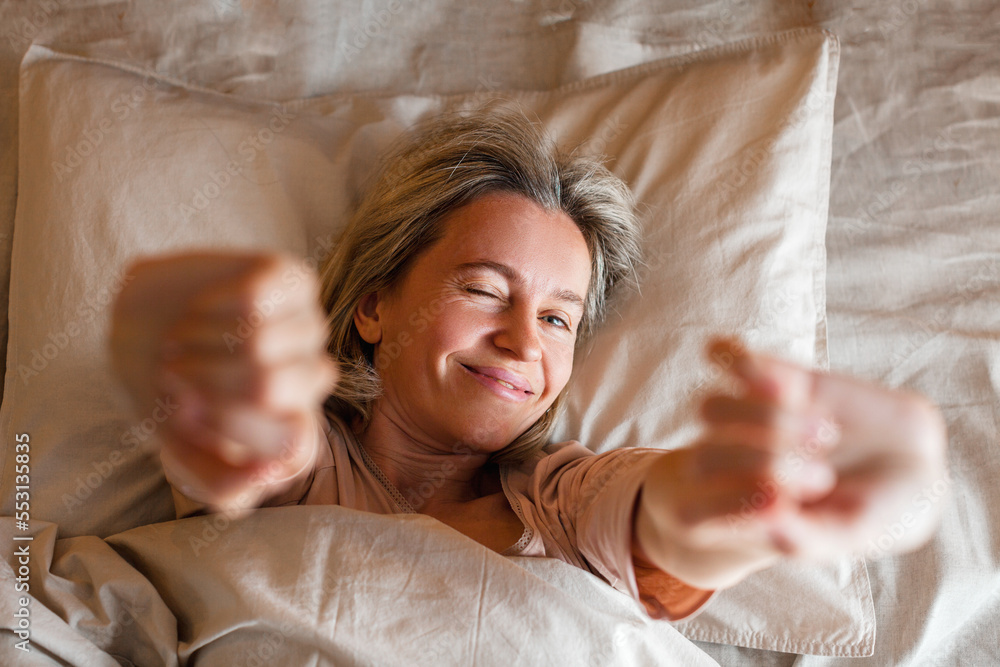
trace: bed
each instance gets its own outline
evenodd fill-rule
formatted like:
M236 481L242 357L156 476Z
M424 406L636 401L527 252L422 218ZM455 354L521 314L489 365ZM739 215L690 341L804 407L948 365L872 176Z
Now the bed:
M384 664L979 665L1000 661L1000 516L997 395L1000 234L994 218L1000 207L1000 7L990 2L910 0L857 9L835 2L520 1L504 4L393 0L349 7L305 0L183 0L172 4L40 0L0 5L3 168L0 174L0 255L6 360L2 411L0 655L5 665ZM222 515L174 520L168 487L156 465L155 434L160 414L132 416L105 367L107 308L128 277L120 269L135 254L192 246L279 248L298 255L308 270L327 252L379 151L409 124L440 109L476 105L497 97L526 109L572 149L604 155L639 195L646 232L646 263L639 285L581 356L560 435L599 450L632 445L680 447L694 435L693 405L724 376L725 359L703 360L699 344L713 331L737 332L750 344L806 363L925 393L941 407L950 430L948 474L914 501L914 511L943 503L943 525L928 546L891 557L892 525L865 557L822 564L785 563L720 594L689 622L651 621L634 602L594 575L548 559L503 559L426 516L386 517L331 507L270 508L236 520Z

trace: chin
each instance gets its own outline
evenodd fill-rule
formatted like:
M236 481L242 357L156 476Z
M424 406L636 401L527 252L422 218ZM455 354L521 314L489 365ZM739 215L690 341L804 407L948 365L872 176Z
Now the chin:
M477 453L482 453L491 454L501 450L512 442L517 436L509 438L480 430L473 429L462 433L458 440L461 444Z
M477 416L469 418L465 423L465 427L459 429L456 435L456 440L476 452L485 453L494 453L502 449L518 438L533 422L529 422L521 427L505 424L481 413Z

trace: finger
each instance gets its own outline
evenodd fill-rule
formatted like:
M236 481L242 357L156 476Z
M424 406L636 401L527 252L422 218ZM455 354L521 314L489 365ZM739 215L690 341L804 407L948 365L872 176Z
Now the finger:
M724 359L727 370L743 382L749 396L772 402L788 410L802 409L809 404L817 374L790 362L750 351L740 343L732 339L714 339L709 343L708 352L714 360Z
M944 421L939 410L921 395L904 390L890 389L842 375L826 374L818 376L815 387L815 402L830 411L843 431L845 440L849 438L856 441L859 446L840 453L839 463L844 466L853 465L877 451L890 451L905 452L915 460L921 458L928 464L939 468L944 465L947 437Z
M268 490L266 486L253 481L258 476L254 468L235 469L228 473L217 467L213 468L209 476L202 478L189 471L185 467L194 455L188 443L170 441L160 449L161 462L168 482L185 496L196 502L203 503L209 513L223 513L232 519L241 518L260 505ZM202 461L193 465L205 465Z
M298 470L304 462L303 457L309 454L303 449L314 429L313 423L306 412L294 413L278 417L263 414L258 411L236 409L213 415L210 411L207 422L216 432L224 434L232 443L238 443L238 449L231 448L222 456L235 465L247 460L266 459L273 476L282 477L284 469Z
M279 415L266 414L256 410L232 407L222 410L207 404L193 393L184 393L177 398L178 411L163 425L166 438L190 445L209 455L208 461L217 460L238 469L260 462L301 463L303 443L307 442L313 426L309 414L304 412Z
M256 312L261 316L279 318L296 310L314 308L319 305L319 282L314 273L305 269L299 260L286 255L260 255L245 264L240 271L226 281L220 281L201 291L190 303L188 311L193 316L210 316L221 315L235 320L240 317L247 318Z
M316 423L310 415L299 415L287 422L294 434L278 454L266 458L234 462L218 451L193 442L175 431L166 432L160 455L169 482L191 499L208 505L210 510L239 516L260 505L261 499L271 492L275 484L285 481L308 465L318 441L315 437Z
M859 553L870 540L881 534L885 527L886 517L892 517L891 523L898 523L898 518L913 510L911 493L897 494L885 487L883 473L869 469L860 469L843 474L829 493L812 502L789 502L772 517L771 536L784 547L788 555L817 559L826 559L846 554Z
M171 433L165 433L160 455L169 482L178 488L181 493L194 500L218 505L225 499L247 490L253 477L265 468L264 463L255 461L240 465L234 465L216 455L212 450L201 447L182 437L176 437Z
M774 473L776 478L781 481L791 499L802 504L817 502L827 497L836 487L838 480L838 475L834 467L825 460L820 458L799 458L797 452L780 459Z
M703 419L711 423L729 423L739 421L756 423L762 425L772 424L776 409L772 402L750 398L736 398L725 395L718 394L707 397L702 403L700 411Z
M128 269L129 280L118 301L118 306L154 321L172 322L190 306L193 299L209 285L226 283L246 274L255 266L260 266L270 258L274 262L274 256L258 253L207 252L184 252L176 254L139 258ZM165 292L169 298L149 298Z
M771 477L795 499L803 502L817 499L828 493L836 483L837 475L827 459L827 450L817 446L813 440L803 440L800 434L753 425L728 424L715 426L708 430L692 450L697 453L700 466L689 473L693 476L704 470L706 479L712 472L727 473L765 474Z
M916 393L883 387L863 380L838 374L805 369L795 364L762 354L749 352L735 340L716 339L708 346L712 356L743 381L750 396L771 401L790 412L801 411L812 415L808 436L823 440L839 440L842 433L864 438L865 448L843 453L842 465L857 461L870 446L880 449L905 446L931 459L940 461L946 441L944 425L939 412L927 399Z
M768 529L768 534L775 548L787 556L815 560L827 560L850 554L857 553L863 548L863 541L858 540L858 534L842 519L830 514L817 513L809 514L793 508L778 510L767 520L772 524Z
M277 363L290 358L325 349L328 341L328 334L325 320L318 307L311 310L300 309L280 317L234 318L224 314L201 317L189 316L179 321L165 334L167 350L174 353L165 355L176 357L183 353L206 355L238 354L251 357L264 363Z
M241 359L215 356L204 358L186 356L167 363L160 383L168 388L177 378L195 388L206 401L226 405L243 402L249 406L277 412L310 408L328 396L337 378L336 365L325 355L310 355L276 367L261 367Z
M679 522L686 527L690 528L715 520L739 519L745 522L767 512L770 507L774 505L778 496L778 487L772 481L762 477L753 478L741 477L720 478L710 483L700 485L696 492L688 494L678 501L677 510Z
M772 456L778 456L794 448L799 441L798 434L770 426L751 423L735 423L726 423L708 424L698 442L716 446L743 447L765 452Z
M773 456L766 448L751 447L744 444L741 440L719 441L709 439L701 441L691 448L690 455L686 460L688 468L685 472L686 476L692 480L705 481L721 475L726 476L738 473L746 475L764 475L771 469Z
M832 422L812 410L806 411L792 411L784 409L771 401L748 396L739 398L723 395L712 395L704 400L701 407L701 416L707 423L716 424L751 423L761 426L785 430L789 433L800 434L803 438L816 437L824 427L828 429L833 426Z

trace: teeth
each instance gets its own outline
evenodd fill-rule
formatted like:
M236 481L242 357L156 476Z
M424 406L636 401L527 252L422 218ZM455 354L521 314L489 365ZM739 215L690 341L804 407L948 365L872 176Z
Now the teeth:
M510 389L515 389L515 387L509 383L499 379L494 378L498 383Z

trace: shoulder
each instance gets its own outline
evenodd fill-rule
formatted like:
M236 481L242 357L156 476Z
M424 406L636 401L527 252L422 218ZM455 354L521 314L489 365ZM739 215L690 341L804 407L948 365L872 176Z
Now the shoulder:
M662 450L650 448L628 447L597 453L575 440L568 440L548 444L541 448L534 457L521 464L522 469L557 469L567 465L582 466L587 467L594 466L605 467L612 464L617 467L649 458L661 454Z
M323 411L319 418L319 428L324 438L329 444L329 449L333 452L351 453L356 447L356 436L348 423L338 415Z
M531 490L545 494L557 491L561 497L576 492L591 496L601 487L623 474L631 472L635 474L662 454L662 450L647 448L625 448L596 453L574 440L547 444L530 458L518 464L508 464L503 472L513 488L526 491Z
M595 453L574 440L549 443L536 450L525 459L519 462L505 463L500 465L501 472L516 478L522 477L526 478L540 473L545 474L554 472L575 461L583 461L595 456Z
M570 461L580 459L585 459L596 456L597 454L583 445L579 442L575 440L569 440L552 443L548 443L537 452L537 458L536 463L544 460L555 461Z

